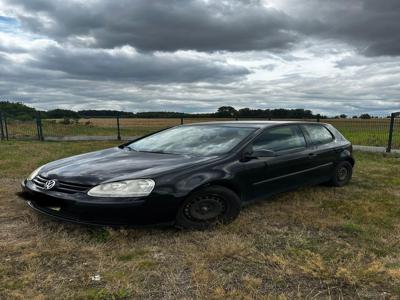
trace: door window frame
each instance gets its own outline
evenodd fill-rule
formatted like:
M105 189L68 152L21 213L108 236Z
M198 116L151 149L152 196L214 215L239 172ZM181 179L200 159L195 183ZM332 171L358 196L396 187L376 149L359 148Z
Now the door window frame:
M275 152L277 156L280 156L288 154L300 152L306 150L310 145L304 132L301 127L297 124L284 124L280 125L268 127L264 129L256 136L249 142L248 147L249 145L253 151L253 144L256 139L266 132L273 129L284 127L288 127L292 126L293 127L297 127L298 130L301 135L304 139L305 145L304 147L299 147L288 149L281 150L277 151L273 151Z

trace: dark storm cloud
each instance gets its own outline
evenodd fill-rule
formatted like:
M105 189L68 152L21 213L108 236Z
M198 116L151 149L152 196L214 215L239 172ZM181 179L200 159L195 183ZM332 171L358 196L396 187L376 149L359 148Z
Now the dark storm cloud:
M110 1L66 1L44 0L37 1L9 0L10 5L24 9L16 14L23 26L34 32L39 33L60 41L78 42L77 37L92 37L94 47L111 48L127 45L146 51L175 51L181 49L191 49L201 51L285 50L307 37L332 38L344 41L358 48L360 52L368 56L391 55L400 55L400 0L394 0L339 0L335 1L311 0L298 1L292 0L283 1L287 6L278 5L279 9L265 6L261 1L252 0L213 1L191 0L153 1L132 0Z
M290 20L284 13L277 10L264 8L259 1L212 1L208 3L198 0L148 1L138 0L73 2L75 1L56 1L52 0L30 1L12 0L9 4L21 6L28 14L18 13L22 25L34 32L49 36L58 40L73 39L77 36L93 36L95 47L110 48L126 45L130 45L138 49L149 51L173 51L181 49L187 50L193 49L202 51L225 50L236 51L260 49L285 49L298 40L297 34L292 31L293 27Z
M306 36L314 37L322 39L334 39L345 42L357 48L358 52L368 56L395 56L400 55L400 0L337 0L333 1L317 0L307 0L301 1L287 0L287 8L286 12L292 17L297 19L301 27L299 30Z
M219 81L223 82L236 80L240 77L251 73L245 67L230 65L222 61L203 58L186 56L178 53L170 54L148 54L138 53L129 47L109 51L97 49L71 48L65 48L58 46L50 46L40 52L31 60L29 65L38 69L50 70L63 72L75 78L82 78L94 80L125 80L139 82L186 82Z
M127 46L110 50L104 49L94 49L79 47L72 47L62 46L56 42L42 39L29 41L19 38L6 38L10 35L0 34L0 76L30 76L32 72L47 73L52 71L52 76L60 76L68 78L77 78L95 80L103 80L151 83L194 82L231 82L251 73L246 67L227 63L225 59L208 57L191 52L157 53L145 53L137 52L134 48Z

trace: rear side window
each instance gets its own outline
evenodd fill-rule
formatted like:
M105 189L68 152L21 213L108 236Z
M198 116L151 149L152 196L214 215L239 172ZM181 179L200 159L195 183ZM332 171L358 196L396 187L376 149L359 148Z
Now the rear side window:
M295 125L288 126L282 126L274 128L268 129L255 139L253 143L253 151L264 150L281 151L293 149L298 148L302 148L306 146L306 143L303 135L299 127Z
M315 145L328 143L332 141L333 141L334 138L330 131L325 127L321 125L313 125L309 124L311 125L301 125L307 132L311 140L311 143Z

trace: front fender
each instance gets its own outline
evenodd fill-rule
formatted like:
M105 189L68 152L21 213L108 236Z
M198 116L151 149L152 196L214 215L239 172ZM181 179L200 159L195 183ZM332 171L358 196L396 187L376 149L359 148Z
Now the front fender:
M212 185L221 185L231 189L240 196L244 190L243 184L236 175L243 167L237 159L228 158L223 160L214 161L211 163L194 168L186 169L173 174L165 174L156 180L156 189L158 184L158 189L159 191L163 190L164 193L172 194L177 198L184 199L191 193L196 190L205 186Z
M176 185L177 193L177 197L186 197L192 192L204 186L210 185L216 182L223 182L221 181L229 182L232 178L231 174L224 172L220 170L207 170L209 171L198 172L186 176L179 181Z

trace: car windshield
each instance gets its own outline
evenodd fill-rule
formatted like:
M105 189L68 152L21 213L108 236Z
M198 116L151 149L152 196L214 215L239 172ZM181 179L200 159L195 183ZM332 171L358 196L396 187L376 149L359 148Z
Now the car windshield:
M199 156L212 156L222 154L230 151L252 132L255 131L255 128L243 127L222 126L210 125L195 125L189 126L185 125L165 130L134 142L128 145L130 149L141 152L152 152L174 154L181 154Z

